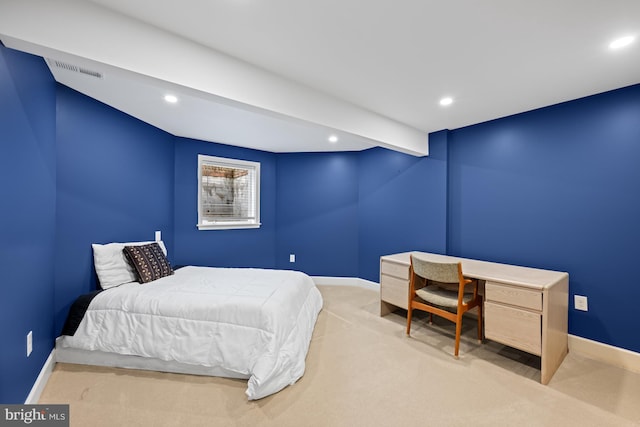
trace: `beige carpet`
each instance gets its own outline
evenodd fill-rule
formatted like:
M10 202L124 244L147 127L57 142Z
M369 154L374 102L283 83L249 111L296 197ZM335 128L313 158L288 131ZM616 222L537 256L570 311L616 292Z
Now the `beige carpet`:
M438 319L430 326L422 317L415 320L411 337L405 337L403 312L379 317L378 292L356 287L323 286L324 308L319 317L308 354L306 374L295 384L260 401L248 402L245 397L246 381L239 380L62 364L57 365L40 399L40 403L70 403L71 426L455 426L615 426L640 425L640 375L632 373L572 354L568 356L548 386L539 385L539 359L492 342L476 343L473 319L466 319L459 360L453 358L453 324Z

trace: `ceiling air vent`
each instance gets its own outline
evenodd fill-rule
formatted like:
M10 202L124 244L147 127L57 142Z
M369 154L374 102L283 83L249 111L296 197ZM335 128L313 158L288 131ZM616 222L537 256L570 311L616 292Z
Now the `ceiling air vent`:
M92 70L72 64L58 60L47 58L47 61L50 67L54 67L62 69L73 72L84 74L93 77L101 79L103 78L103 74L100 72Z
M78 71L81 73L101 79L103 77L102 73L98 72L99 71L90 70L85 68L79 67Z

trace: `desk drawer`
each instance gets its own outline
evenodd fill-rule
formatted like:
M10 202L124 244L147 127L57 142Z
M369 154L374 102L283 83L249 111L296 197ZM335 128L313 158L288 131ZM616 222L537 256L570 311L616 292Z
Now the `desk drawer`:
M409 266L407 265L399 264L382 260L381 263L381 274L384 274L402 279L409 280Z
M485 336L489 339L511 346L536 355L541 355L541 314L493 303L487 301L484 306L485 312Z
M380 293L381 300L385 301L402 308L407 309L408 299L408 280L402 280L394 277L381 274Z
M487 281L485 285L485 297L487 301L499 302L511 305L530 309L540 311L542 310L542 293L538 291L514 287L493 282Z

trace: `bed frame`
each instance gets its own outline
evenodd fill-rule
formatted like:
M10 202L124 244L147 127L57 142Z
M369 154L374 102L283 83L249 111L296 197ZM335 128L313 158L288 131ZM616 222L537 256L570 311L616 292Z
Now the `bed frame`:
M250 375L245 375L230 371L220 367L210 367L198 365L186 364L173 361L167 361L155 358L146 357L131 355L124 355L99 351L91 351L65 347L60 343L65 337L59 337L56 339L55 362L73 364L134 369L194 375L211 376L240 379L248 379Z

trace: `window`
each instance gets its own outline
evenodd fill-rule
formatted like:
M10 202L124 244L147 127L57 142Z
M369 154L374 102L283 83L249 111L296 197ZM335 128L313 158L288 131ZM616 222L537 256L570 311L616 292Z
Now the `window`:
M198 155L198 225L199 230L208 229L254 228L260 227L260 204L259 200L260 176L260 163L254 162L221 158L203 155Z

